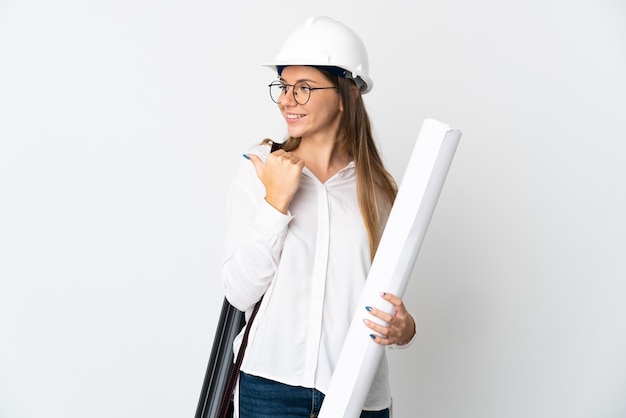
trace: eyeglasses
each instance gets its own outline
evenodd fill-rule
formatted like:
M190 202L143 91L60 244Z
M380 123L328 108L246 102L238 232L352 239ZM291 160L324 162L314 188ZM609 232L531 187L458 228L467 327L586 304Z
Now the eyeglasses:
M331 89L339 88L335 86L325 87L311 87L307 82L298 82L294 85L290 84L285 84L278 81L275 81L269 84L270 97L276 104L280 103L280 98L288 93L290 87L293 87L292 92L295 102L301 105L305 105L309 101L312 91L316 90Z

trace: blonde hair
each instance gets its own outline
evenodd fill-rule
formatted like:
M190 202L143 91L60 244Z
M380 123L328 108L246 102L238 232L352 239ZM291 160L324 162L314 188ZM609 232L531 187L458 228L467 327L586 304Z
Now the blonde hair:
M371 258L375 255L388 215L397 193L397 186L393 178L384 166L372 134L371 124L361 95L353 80L346 79L318 68L327 79L337 87L342 101L344 110L342 116L338 138L339 152L351 158L355 163L357 187L357 197L362 217L368 234ZM288 137L284 142L282 148L289 152L299 147L300 138Z

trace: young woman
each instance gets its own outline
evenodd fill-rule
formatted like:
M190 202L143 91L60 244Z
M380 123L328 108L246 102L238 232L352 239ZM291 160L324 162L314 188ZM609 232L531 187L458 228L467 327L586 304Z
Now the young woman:
M288 135L280 150L271 152L271 141L267 140L246 153L230 189L227 208L228 220L222 275L226 297L233 306L249 314L256 303L262 301L252 325L240 375L237 412L241 418L314 417L319 411L355 310L363 309L365 326L372 329L372 343L399 346L408 344L415 335L415 323L400 298L388 293L381 296L393 304L397 313L393 315L364 306L356 306L397 190L395 182L384 167L373 138L369 119L361 96L372 88L366 51L360 38L343 23L324 17L310 18L288 37L271 67L279 78L270 84L270 94L286 122ZM363 410L362 417L388 417L391 400L386 359L383 355ZM373 315L389 324L387 328L369 320Z

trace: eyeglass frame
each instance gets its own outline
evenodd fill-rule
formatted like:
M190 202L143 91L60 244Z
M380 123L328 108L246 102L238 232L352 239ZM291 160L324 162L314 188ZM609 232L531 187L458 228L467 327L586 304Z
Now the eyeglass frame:
M296 104L303 105L307 104L311 97L311 92L317 90L334 89L338 89L338 86L320 87L311 87L307 82L303 81L299 81L294 84L290 84L284 83L278 80L276 80L268 85L270 97L275 104L280 104L280 100L275 100L272 94L272 86L280 86L284 89L281 93L279 97L283 95L287 95L289 87L292 87L292 95ZM308 88L309 92L307 99L304 103L300 103L297 99L297 95L295 87L297 85L303 85Z

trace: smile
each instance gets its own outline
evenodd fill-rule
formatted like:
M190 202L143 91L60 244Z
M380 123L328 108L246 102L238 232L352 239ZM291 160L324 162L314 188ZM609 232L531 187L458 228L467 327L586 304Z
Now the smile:
M305 116L306 115L298 114L286 114L286 118L288 119L292 119L292 120L301 118Z

